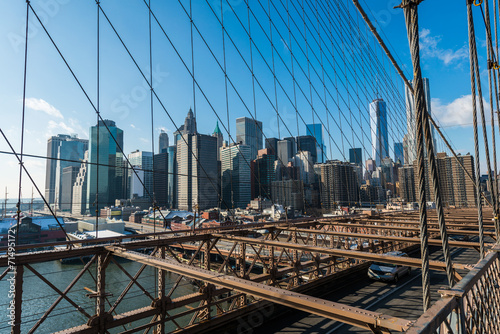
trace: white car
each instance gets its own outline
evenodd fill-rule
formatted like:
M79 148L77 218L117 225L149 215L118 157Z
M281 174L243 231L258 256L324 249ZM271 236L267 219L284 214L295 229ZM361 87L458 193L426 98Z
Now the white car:
M402 276L411 274L411 268L407 266L398 265L394 264L377 262L373 262L368 271L368 276L372 279L384 281L392 281L396 283ZM399 251L393 251L384 254L394 256L409 257L406 253Z

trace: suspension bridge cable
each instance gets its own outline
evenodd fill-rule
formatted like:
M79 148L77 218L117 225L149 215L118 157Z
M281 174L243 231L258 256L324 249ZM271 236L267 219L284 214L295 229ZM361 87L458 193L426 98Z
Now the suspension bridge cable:
M423 101L423 89L421 79L419 55L418 32L418 16L417 9L418 3L411 0L403 0L401 6L404 12L406 26L414 71L416 113L417 127L417 155L419 199L420 227L422 270L423 306L424 312L428 310L431 304L430 293L429 260L428 231L427 219L424 158L424 137L423 128L425 120L425 101Z
M474 136L475 155L476 157L475 161L476 173L476 183L478 216L480 247L480 254L481 260L484 256L484 233L483 222L482 203L479 190L480 186L480 173L479 150L476 102L476 81L475 77L476 69L475 70L476 64L474 57L475 44L474 27L471 4L471 0L466 0L468 21L468 38L470 53L469 51L470 63L470 71L472 99Z
M22 182L22 173L24 166L23 158L24 148L25 119L26 99L27 68L28 46L29 15L30 0L26 0L26 11L25 34L24 63L23 80L23 93L22 110L21 131L20 154L18 158L19 164L19 188L18 192L17 213L17 219L15 239L15 243L17 246L19 239L19 233L21 218L21 212Z

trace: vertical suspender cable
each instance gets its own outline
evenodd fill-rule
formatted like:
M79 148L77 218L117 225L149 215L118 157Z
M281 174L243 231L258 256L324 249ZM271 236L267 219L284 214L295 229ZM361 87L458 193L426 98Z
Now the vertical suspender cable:
M155 188L155 160L154 131L154 114L153 91L152 63L152 40L151 17L151 13L152 12L148 11L148 17L149 39L149 60L150 82L151 83L150 90L150 102L151 124L151 137L152 159L152 196L153 218L153 233L156 233L156 212L157 208ZM149 0L148 4L151 9L151 0ZM141 163L143 170L144 168L143 161Z
M95 203L96 225L96 240L98 237L98 226L100 213L99 210L99 197L98 199L99 191L99 162L100 130L100 113L99 109L100 81L100 49L100 24L99 20L100 16L100 1L96 0L97 10L97 74L96 72L97 80L97 88L96 111L97 126L96 129L96 153L97 157L96 172L96 188ZM110 168L109 166L105 168Z
M21 214L21 207L22 185L23 158L24 148L24 138L25 116L26 93L27 73L27 67L28 45L29 14L30 2L29 0L26 1L27 6L26 11L25 41L24 63L23 86L22 114L21 129L21 145L19 157L19 186L17 208L17 222L16 229L15 244L18 244L19 230L20 226Z
M428 229L427 222L426 199L425 184L424 151L423 124L425 120L424 111L425 102L423 99L422 85L420 73L419 60L418 27L415 21L417 20L417 4L410 0L403 0L402 5L404 12L414 71L415 95L416 108L417 138L417 166L419 182L418 183L419 200L420 222L421 256L422 260L422 277L423 299L423 305L424 313L430 306L430 288L428 242ZM420 76L420 80L415 80Z
M488 175L489 177L490 189L493 188L491 173L491 167L489 149L484 109L482 89L480 77L478 57L477 54L477 48L475 40L475 34L473 22L473 18L471 16L472 28L472 38L473 44L470 50L473 55L475 75L477 82L477 90L479 102L479 109L481 118L483 137L484 142L485 146L485 150L487 169ZM494 208L496 207L494 195L492 192L491 197L493 205L491 206ZM498 236L498 229L495 225L496 232ZM482 6L481 9L482 12Z
M495 70L493 65L496 61L495 52L493 48L489 9L489 5L487 0L485 0L485 21L487 40L488 70L489 99L490 103L492 140L492 145L494 168L494 174L490 172L489 177L492 199L493 216L497 241L500 236L498 221L498 189L497 170L496 149L495 130L494 109L494 105L498 108L499 101L498 100L498 94L493 95L493 82L492 77L495 77ZM495 92L497 89L495 79ZM495 97L495 102L494 104L493 97ZM484 125L482 129L486 129ZM485 135L485 141L487 138L485 133Z
M476 186L478 214L479 233L480 245L480 255L482 259L484 256L484 230L483 225L482 202L480 194L480 168L479 155L478 132L477 121L476 98L475 75L475 65L473 48L475 48L474 29L471 4L472 0L466 0L467 5L468 27L470 66L471 88L472 99L473 115L474 137L475 152Z

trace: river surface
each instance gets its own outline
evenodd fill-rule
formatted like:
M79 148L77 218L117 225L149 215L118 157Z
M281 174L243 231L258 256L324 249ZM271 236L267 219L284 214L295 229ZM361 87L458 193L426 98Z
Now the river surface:
M23 289L22 322L22 333L26 333L31 329L59 295L44 282L25 267ZM87 323L87 318L77 310L66 300L62 300L34 333L50 333ZM59 261L51 261L32 265L36 270L46 278L60 290L64 291L77 274L82 270L84 264L64 264ZM95 315L95 299L86 296L89 292L83 288L87 287L95 291L96 268L93 264L90 268L91 274L87 271L70 291L67 296L84 309L90 315ZM106 291L113 294L108 299L112 305L130 281L124 272L115 264L111 261L106 271ZM120 313L151 305L151 299L147 296L134 284L116 310ZM4 278L0 282L0 333L10 333L10 328L8 324L9 288L10 273ZM156 294L156 269L151 267L147 266L139 278L139 282L154 298ZM174 293L172 298L198 291L189 281L183 279ZM120 264L133 277L142 265L135 262L120 260ZM166 292L174 284L178 275L166 272ZM110 333L117 333L133 327L130 325L110 329ZM188 323L192 315L176 320L181 326ZM174 325L169 322L167 326L167 332L175 329ZM134 325L147 323L151 319L147 319L140 322L135 322ZM171 315L186 309L168 313ZM0 268L0 273L4 271L5 268ZM106 310L110 308L108 303ZM199 305L190 305L196 307Z

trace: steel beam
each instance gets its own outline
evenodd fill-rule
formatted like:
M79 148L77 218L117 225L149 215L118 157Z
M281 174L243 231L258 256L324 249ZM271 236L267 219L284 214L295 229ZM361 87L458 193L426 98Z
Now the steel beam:
M301 294L230 276L223 275L215 273L202 269L175 262L170 259L160 259L135 252L130 251L117 247L110 246L106 248L115 255L176 273L224 287L232 289L267 300L286 306L363 328L368 329L372 326L386 331L388 330L403 331L409 328L411 321L399 318L387 316L380 313L365 310Z
M333 236L349 237L361 239L383 240L392 241L403 242L415 244L420 244L420 238L401 237L389 236L373 234L353 233L347 232L339 232L319 230L312 230L289 227L276 227L276 229L287 231L295 231L304 233L308 233ZM456 241L450 240L449 243L450 246L465 248L476 248L480 246L478 242ZM429 239L429 244L433 245L442 246L440 239ZM495 244L485 244L489 247L491 247Z
M298 245L293 243L249 238L239 237L220 234L222 235L216 235L222 239L264 245L290 249L307 251L312 253L314 252L342 257L372 261L376 261L420 268L421 266L421 260L417 258L401 257L351 250L333 249L303 245ZM443 271L446 267L444 262L438 261L430 261L430 269ZM469 269L467 265L454 263L453 266L454 269Z

